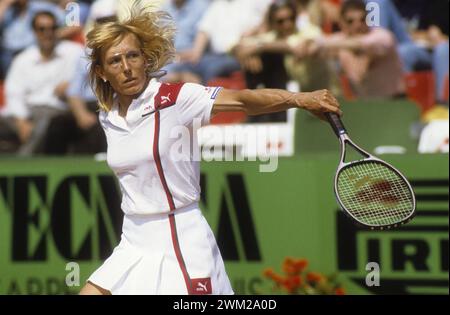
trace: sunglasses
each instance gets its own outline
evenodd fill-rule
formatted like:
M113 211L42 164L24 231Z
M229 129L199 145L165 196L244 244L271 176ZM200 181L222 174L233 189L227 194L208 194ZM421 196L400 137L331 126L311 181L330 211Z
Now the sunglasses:
M358 21L358 22L363 23L365 23L366 19L365 17L362 17L358 19L351 18L345 19L346 24L351 25Z
M295 17L293 16L291 16L289 17L277 19L275 19L275 23L278 25L281 25L288 21L291 22L295 21Z
M40 33L43 33L47 31L55 32L58 28L59 27L55 25L50 27L37 26L36 25L35 30Z

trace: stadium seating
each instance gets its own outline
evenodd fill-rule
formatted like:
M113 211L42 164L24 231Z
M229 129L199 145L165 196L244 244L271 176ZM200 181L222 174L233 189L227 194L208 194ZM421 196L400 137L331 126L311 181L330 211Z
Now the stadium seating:
M406 91L408 98L416 103L420 106L422 114L430 109L435 106L435 82L434 75L432 71L419 71L415 72L409 73L405 75Z

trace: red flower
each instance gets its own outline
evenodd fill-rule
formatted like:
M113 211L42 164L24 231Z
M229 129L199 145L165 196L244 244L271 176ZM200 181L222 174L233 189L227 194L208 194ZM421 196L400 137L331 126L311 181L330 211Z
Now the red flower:
M283 264L283 272L288 275L294 275L298 273L298 271L294 264Z
M324 278L321 274L313 272L309 272L307 275L307 281L310 282L314 283L319 282Z
M330 294L329 287L334 288L333 293L337 295L345 295L346 293L344 289L335 283L334 277L329 279L320 273L316 272L310 272L307 270L309 263L307 259L295 259L291 257L284 258L282 265L282 274L278 274L271 268L263 269L263 275L275 282L275 288L285 290L289 294ZM319 282L324 284L324 286L314 284ZM306 290L303 293L301 289Z
M345 291L344 288L340 287L339 287L335 289L335 294L338 295L345 295Z
M289 279L285 279L282 284L284 288L285 288L288 293L293 293L295 292L295 288L292 283Z
M293 285L297 288L301 286L302 284L302 279L300 275L297 275L291 278L291 280Z
M297 289L299 289L302 283L302 281L301 276L297 275L296 276L290 277L284 280L282 284L285 289L286 289L288 293L295 293Z
M301 259L294 262L294 267L296 271L297 272L301 272L306 269L306 268L308 265L308 261L305 259Z
M268 268L264 270L263 273L263 274L265 277L272 278L273 275L275 275L275 273L273 269L272 268Z
M266 277L271 279L272 280L278 285L282 284L284 281L284 279L279 275L274 272L273 269L269 268L267 269L265 269L263 273Z

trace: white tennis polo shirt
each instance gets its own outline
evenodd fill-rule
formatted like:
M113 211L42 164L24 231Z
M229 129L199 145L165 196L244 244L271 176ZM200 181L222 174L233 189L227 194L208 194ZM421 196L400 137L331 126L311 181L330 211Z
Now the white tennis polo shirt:
M117 101L110 112L100 112L100 122L105 132L108 144L107 157L107 162L119 180L122 196L122 210L127 214L151 214L168 212L191 204L200 200L200 187L199 183L200 171L198 157L197 134L195 128L208 124L214 102L221 88L212 88L190 83L182 84L162 84L153 79L144 92L131 103L125 118L119 115Z

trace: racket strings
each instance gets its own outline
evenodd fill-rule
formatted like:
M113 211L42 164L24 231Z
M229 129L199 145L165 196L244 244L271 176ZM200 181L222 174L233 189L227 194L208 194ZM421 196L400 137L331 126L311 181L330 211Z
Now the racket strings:
M410 216L414 208L412 192L405 180L395 171L379 162L365 162L345 168L339 173L337 183L337 191L343 207L356 219L364 224L371 225L392 225L403 221Z

